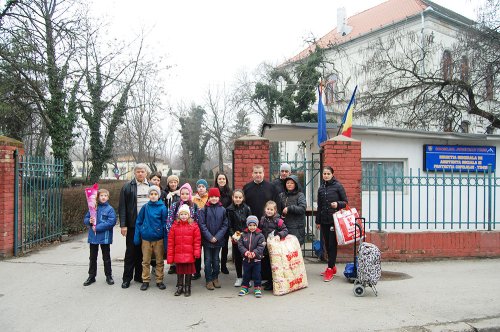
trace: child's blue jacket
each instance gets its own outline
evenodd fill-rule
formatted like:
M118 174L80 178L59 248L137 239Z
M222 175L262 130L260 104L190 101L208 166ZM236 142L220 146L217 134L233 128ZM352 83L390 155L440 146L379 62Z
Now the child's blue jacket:
M134 244L138 245L141 243L141 239L148 241L157 241L162 239L165 237L167 216L167 209L162 201L153 202L149 201L140 210L136 220L134 238Z
M84 224L89 227L88 234L88 243L93 244L112 244L113 240L113 228L116 223L116 216L115 211L111 205L108 202L104 203L98 203L96 220L97 220L95 233L90 224L90 213L88 210L84 218Z

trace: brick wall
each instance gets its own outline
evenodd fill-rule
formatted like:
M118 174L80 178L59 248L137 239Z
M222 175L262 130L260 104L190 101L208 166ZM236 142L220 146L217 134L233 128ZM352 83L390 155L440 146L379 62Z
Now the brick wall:
M13 153L17 148L20 154L24 154L23 144L21 142L8 138L4 136L0 136L0 177L3 181L0 181L0 257L13 256L14 240L14 170L15 166Z
M351 207L355 207L361 215L361 179L362 175L361 156L361 142L344 136L337 136L321 144L324 150L324 166L333 166L335 178L340 181L345 189L348 200Z
M445 232L423 231L421 232L402 233L398 232L373 232L367 233L367 241L376 245L382 251L382 259L388 261L413 261L426 260L440 258L466 258L489 257L500 257L500 231L467 231ZM338 258L338 262L347 262L353 260L353 245L339 247Z
M270 158L269 154L270 144L268 139L252 135L247 136L235 140L234 147L234 163L233 167L234 173L234 188L243 188L244 185L252 180L252 169L253 165L259 164L264 167L265 178L268 178L270 167Z

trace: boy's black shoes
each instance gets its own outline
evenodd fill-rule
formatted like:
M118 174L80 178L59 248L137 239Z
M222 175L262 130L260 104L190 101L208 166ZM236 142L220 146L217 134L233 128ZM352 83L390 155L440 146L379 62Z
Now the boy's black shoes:
M197 280L201 278L201 274L200 273L196 273L192 275L192 280Z
M121 286L123 289L129 288L130 284L130 281L123 281L123 282Z
M106 282L108 285L112 285L114 284L114 280L113 280L112 276L106 276Z
M162 290L166 289L166 285L162 282L156 284L159 289Z
M229 274L229 271L226 266L222 266L221 268L221 272L224 274Z
M148 289L149 285L149 283L147 282L143 282L140 288L141 291L144 291Z
M176 266L174 265L170 265L170 267L167 273L170 274L175 274L176 272Z
M96 281L95 277L91 276L89 276L87 280L83 283L83 286L88 286L95 282L96 282Z

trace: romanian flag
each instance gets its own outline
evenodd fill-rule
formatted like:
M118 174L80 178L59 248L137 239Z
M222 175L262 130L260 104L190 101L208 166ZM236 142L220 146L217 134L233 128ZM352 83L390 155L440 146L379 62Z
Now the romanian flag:
M356 86L350 100L342 120L342 130L341 135L343 135L347 137L351 137L352 131L352 116L354 109L355 95L357 90L357 86Z
M321 83L318 87L318 92L319 96L318 101L318 147L323 142L327 140L326 119L326 114L324 106L322 100L322 85Z

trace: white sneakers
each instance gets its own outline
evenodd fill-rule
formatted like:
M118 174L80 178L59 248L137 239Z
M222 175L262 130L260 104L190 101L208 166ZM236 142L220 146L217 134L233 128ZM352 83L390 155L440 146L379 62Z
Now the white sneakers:
M240 287L242 284L242 278L237 278L234 284L234 287Z

